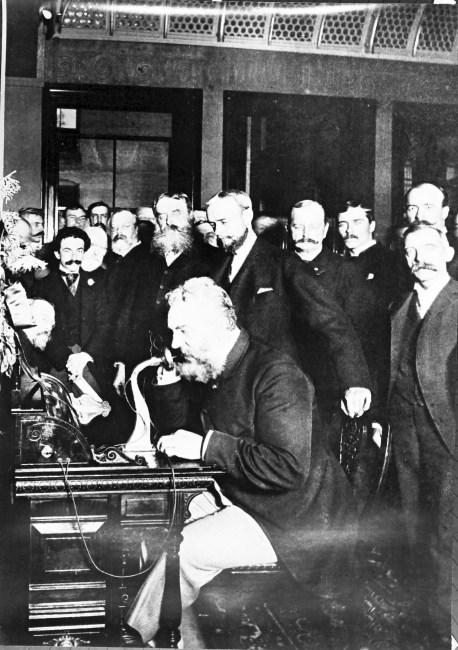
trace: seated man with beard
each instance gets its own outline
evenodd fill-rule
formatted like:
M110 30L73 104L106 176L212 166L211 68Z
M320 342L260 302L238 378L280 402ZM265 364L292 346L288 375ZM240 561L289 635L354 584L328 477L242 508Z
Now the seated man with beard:
M338 548L349 548L353 532L347 516L351 510L350 488L336 459L327 455L321 442L312 432L312 409L313 389L310 381L289 356L253 339L237 325L235 312L228 294L208 278L192 278L169 294L168 324L173 334L173 346L178 352L176 371L185 381L179 381L175 372L159 368L156 384L152 385L148 396L158 429L175 431L160 438L157 448L171 457L198 459L227 470L213 491L196 496L189 505L190 517L184 529L180 552L180 585L183 608L189 607L197 598L200 589L225 568L272 563L280 557L298 581L304 578L319 551L328 562ZM154 639L158 628L164 581L164 556L149 575L128 612L126 624L140 633L144 642ZM156 648L161 646L161 639L155 638Z

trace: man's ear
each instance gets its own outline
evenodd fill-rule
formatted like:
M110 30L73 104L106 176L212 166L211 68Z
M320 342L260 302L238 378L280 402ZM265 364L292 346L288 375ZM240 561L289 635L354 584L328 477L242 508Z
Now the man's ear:
M61 257L59 252L58 251L54 251L54 254L56 258L60 261Z
M455 254L455 250L452 246L448 245L447 246L445 253L445 258L447 263L451 262Z
M444 221L444 223L447 218L449 213L450 207L451 206L443 206L442 209L442 217Z
M323 240L325 238L328 232L329 228L329 223L330 222L326 223L324 229L323 234L324 232L323 236Z
M372 221L369 226L369 230L372 234L374 232L375 228L375 221Z

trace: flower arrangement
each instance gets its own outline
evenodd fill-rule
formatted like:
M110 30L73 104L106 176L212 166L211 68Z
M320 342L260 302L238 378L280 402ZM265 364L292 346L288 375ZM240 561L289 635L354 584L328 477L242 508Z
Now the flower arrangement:
M43 268L47 265L33 256L33 251L30 245L21 243L19 236L15 232L15 226L19 219L18 212L4 211L0 213L0 355L0 374L11 375L16 359L16 347L13 328L11 326L7 311L5 291L11 285L25 272ZM0 181L0 203L8 201L20 190L20 183L13 177L14 171Z

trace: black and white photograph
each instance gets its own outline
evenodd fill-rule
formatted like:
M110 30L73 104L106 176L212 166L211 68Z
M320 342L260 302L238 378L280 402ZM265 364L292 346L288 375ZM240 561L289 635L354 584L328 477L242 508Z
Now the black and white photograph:
M369 3L233 0L0 0L0 648L22 650L53 647L255 650L458 650L458 12L455 0Z

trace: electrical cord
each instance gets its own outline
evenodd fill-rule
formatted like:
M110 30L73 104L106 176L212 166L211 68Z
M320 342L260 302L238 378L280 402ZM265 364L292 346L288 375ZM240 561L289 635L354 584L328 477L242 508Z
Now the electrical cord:
M133 574L117 575L109 572L100 567L94 560L86 542L82 528L73 492L68 480L68 472L70 461L68 458L65 466L60 458L58 461L63 473L64 482L67 492L71 498L76 519L79 532L88 558L93 567L99 572L112 578L121 579L138 577L149 573L155 565L160 555L163 551L170 537L171 531L175 522L177 503L177 495L175 475L174 469L169 457L161 451L166 459L171 471L171 475L173 494L173 499L172 514L169 529L158 551L150 564L147 568Z

